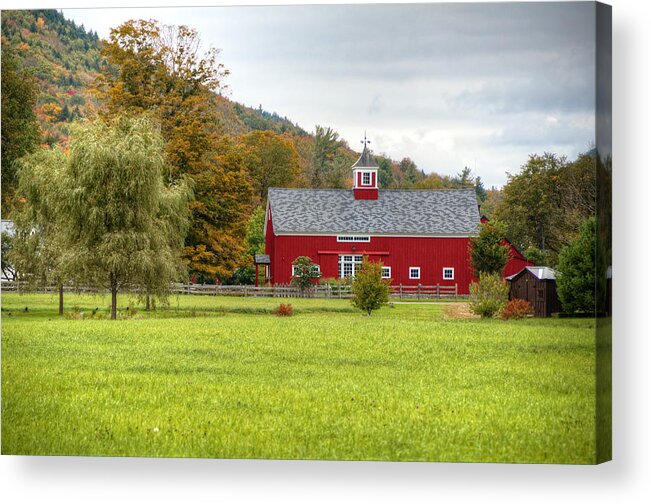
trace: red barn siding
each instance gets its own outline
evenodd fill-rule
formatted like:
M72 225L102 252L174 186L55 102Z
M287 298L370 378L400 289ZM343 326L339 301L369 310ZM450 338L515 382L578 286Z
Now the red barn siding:
M527 266L535 266L535 263L527 260L509 241L505 239L501 243L508 246L511 254L511 258L507 264L504 270L503 276L507 277L518 273ZM481 215L481 223L486 223L489 219L485 216Z
M299 256L308 256L321 267L322 278L338 278L338 254L371 255L372 259L379 258L385 266L391 266L392 284L415 285L458 285L460 294L467 294L469 284L474 278L469 264L468 245L469 238L401 237L372 236L370 242L337 242L336 236L305 236L285 235L275 236L270 239L271 231L268 227L266 252L271 256L271 275L273 283L288 283L291 278L291 264ZM409 267L421 267L421 279L409 279ZM446 266L454 268L454 280L443 280L443 270Z
M379 196L378 190L377 188L361 189L356 188L352 190L354 191L354 196L356 200L377 200Z
M267 220L265 226L265 253L269 255L271 263L268 267L269 271L268 270L267 275L270 279L273 284L273 275L272 277L273 265L274 259L276 255L275 252L275 236L273 230L273 226L271 206L267 205L267 214L266 216Z
M505 240L501 243L504 245L508 245L511 253L511 258L507 264L504 270L504 276L507 277L518 273L527 266L535 266L535 263L529 261L523 256L519 252L511 243Z

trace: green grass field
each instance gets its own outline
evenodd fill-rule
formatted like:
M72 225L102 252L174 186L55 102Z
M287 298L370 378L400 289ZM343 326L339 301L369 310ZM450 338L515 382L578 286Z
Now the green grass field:
M56 296L4 294L2 298L2 454L318 459L538 462L543 463L594 463L595 451L595 368L594 323L591 319L528 320L524 321L445 320L442 305L398 305L384 308L368 318L344 300L265 299L186 296L170 298L170 306L151 315L141 310L130 318L125 308L139 306L136 300L119 297L122 321L102 320L109 298L67 295L67 316L56 316ZM295 316L285 319L269 313L281 302L293 303Z

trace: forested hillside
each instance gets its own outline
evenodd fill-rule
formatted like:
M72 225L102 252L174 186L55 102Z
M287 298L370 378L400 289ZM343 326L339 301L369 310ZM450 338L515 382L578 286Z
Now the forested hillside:
M19 62L19 67L26 70L34 76L39 91L35 111L41 133L41 143L52 145L66 142L69 134L69 126L73 119L90 116L101 104L93 90L93 84L107 63L101 52L102 42L95 33L64 18L63 14L55 10L2 11L2 44L12 48ZM335 131L325 126L309 133L286 117L259 108L250 108L217 94L213 103L217 110L223 133L235 137L255 130L270 131L289 139L300 157L302 170L292 185L324 187L347 187L350 165L357 155ZM399 162L380 157L383 175L380 181L384 188L427 188L432 186L431 180L426 182L424 173L407 158ZM441 182L445 177L438 177L436 187L444 188L458 185L449 180Z
M2 11L2 44L11 46L22 68L29 70L35 79L39 90L35 111L42 135L42 142L52 145L64 141L69 133L68 125L76 118L86 116L93 105L92 97L87 93L88 86L95 78L101 67L100 41L96 33L87 31L83 27L65 19L60 12L53 10Z

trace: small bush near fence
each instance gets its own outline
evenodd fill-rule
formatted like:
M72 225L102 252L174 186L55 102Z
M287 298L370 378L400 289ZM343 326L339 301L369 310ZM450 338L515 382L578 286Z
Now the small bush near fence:
M516 319L522 319L530 315L533 315L534 311L533 307L530 303L525 300L521 299L513 299L507 303L505 307L500 311L500 317L505 320Z
M275 315L280 316L292 316L293 314L293 308L291 304L287 304L281 303L276 309L274 312Z
M506 304L508 300L508 285L501 275L496 273L491 274L481 273L479 282L473 282L470 286L470 305L472 312L484 318L490 318L498 314Z

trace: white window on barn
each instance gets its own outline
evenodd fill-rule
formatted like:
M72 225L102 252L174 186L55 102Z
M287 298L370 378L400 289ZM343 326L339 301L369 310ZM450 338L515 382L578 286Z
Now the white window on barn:
M312 266L315 271L320 274L320 265L317 264L313 264ZM297 266L293 265L292 266L292 276L297 276Z
M370 242L370 236L366 235L338 235L337 238L337 242Z
M412 279L420 279L420 267L410 267L409 270L409 278Z
M362 270L361 269L363 257L362 255L339 255L338 266L338 274L339 278L343 278L349 276L354 277L358 271Z
M454 268L448 267L444 268L443 269L443 279L446 280L453 280L454 278Z
M390 279L391 277L391 267L385 266L382 267L381 277L384 279Z
M371 185L371 173L369 172L363 172L362 175L362 185Z

